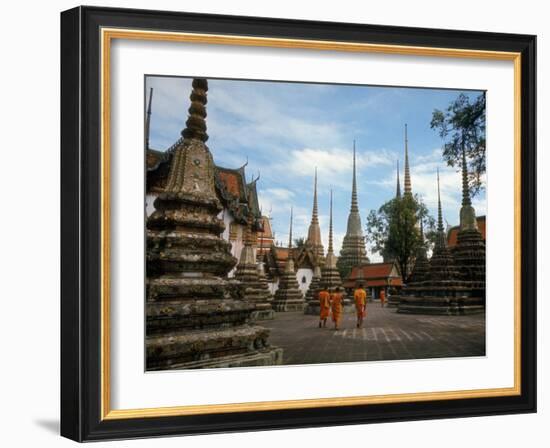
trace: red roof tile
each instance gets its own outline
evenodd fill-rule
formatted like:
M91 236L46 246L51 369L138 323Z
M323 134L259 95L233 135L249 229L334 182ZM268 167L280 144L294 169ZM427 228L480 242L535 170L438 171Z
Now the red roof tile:
M241 197L240 186L240 181L236 173L229 172L220 170L218 173L219 179L221 180L228 192L237 197Z

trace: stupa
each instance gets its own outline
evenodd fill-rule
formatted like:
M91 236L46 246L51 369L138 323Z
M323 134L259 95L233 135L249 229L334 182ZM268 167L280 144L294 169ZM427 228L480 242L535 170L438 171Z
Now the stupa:
M412 186L411 179L409 162L408 145L408 139L407 124L405 124L405 150L404 173L404 195L412 196Z
M343 240L342 247L337 263L337 265L341 278L347 278L353 267L362 265L369 262L366 252L365 243L359 210L357 194L356 167L356 159L355 140L353 146L353 165L352 186L351 205L347 225L347 230Z
M439 171L437 175L438 195L438 215L437 236L429 267L429 276L427 280L417 283L413 286L403 289L397 311L401 313L432 314L461 315L483 311L482 299L471 297L471 291L463 281L452 256L447 246L443 223L439 181Z
M255 308L251 315L252 320L264 320L273 319L274 315L270 300L271 296L267 282L264 283L260 276L259 268L256 264L256 257L255 257L251 230L252 226L252 218L250 215L245 231L244 242L244 246L241 251L239 263L236 270L235 277L241 284L242 292L245 300L254 304Z
M401 190L399 174L399 160L397 160L396 167L396 193L395 197L397 198L401 198Z
M466 153L464 147L462 150L462 206L460 212L460 227L457 237L457 243L454 249L453 254L456 264L462 278L472 290L472 296L485 298L486 258L485 243L477 225L475 210L472 206L469 189L468 178Z
M256 308L254 304L243 299L238 281L226 277L237 261L230 253L230 243L220 237L225 225L218 216L222 208L215 189L213 157L206 145L206 106L208 85L206 79L194 79L192 83L191 104L186 125L172 158L166 187L155 200L155 210L147 220L146 370L187 369L282 364L282 349L270 347L268 341L269 329L250 323L251 314Z
M415 263L411 274L408 280L407 286L421 285L421 284L429 279L430 264L428 260L426 250L424 238L423 224L423 220L421 218L420 223L420 244L419 248L416 253L415 259Z
M284 271L279 281L278 289L276 290L272 304L273 309L278 312L299 311L303 311L305 304L304 298L297 282L292 250L292 234L293 212L291 208L290 221L289 239L288 254L288 258L285 265Z
M319 265L314 268L313 276L305 297L306 302L306 306L303 313L307 314L318 315L320 311L320 306L319 301L318 294L321 290L321 269Z
M406 285L402 290L402 294L414 295L417 287L421 287L420 292L423 293L422 287L429 278L430 265L428 260L424 241L423 222L421 218L420 223L420 238L421 244L415 256L415 263ZM401 296L400 294L395 293L388 296L388 308L394 308L399 305Z
M325 263L321 270L321 288L326 289L332 292L338 287L342 287L343 284L341 278L337 265L337 258L334 253L333 246L333 206L332 189L330 195L330 207L329 230L329 243ZM351 305L350 299L346 296L344 291L344 299L343 303L345 311L349 309Z

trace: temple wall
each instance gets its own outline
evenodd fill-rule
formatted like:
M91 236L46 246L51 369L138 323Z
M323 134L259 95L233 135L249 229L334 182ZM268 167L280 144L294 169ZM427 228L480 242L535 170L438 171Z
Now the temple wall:
M309 268L301 268L297 270L296 275L299 287L301 291L304 295L306 294L313 277L313 270ZM305 278L305 282L303 282L304 276Z
M269 289L271 294L272 294L273 296L278 289L279 285L279 281L278 279L274 282L270 282L268 283Z
M151 194L147 193L145 197L145 204L146 216L148 217L155 211L153 203L157 196L156 194Z
M227 241L230 241L231 245L231 254L239 260L241 252L244 245L243 239L244 235L244 226L235 222L234 218L228 209L224 209L218 216L221 220L223 217L225 228L222 234L222 238ZM228 274L229 277L233 277L236 270L236 266Z

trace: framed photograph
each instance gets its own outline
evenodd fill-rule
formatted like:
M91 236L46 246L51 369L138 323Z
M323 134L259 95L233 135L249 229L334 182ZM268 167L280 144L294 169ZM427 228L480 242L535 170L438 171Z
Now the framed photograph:
M61 222L62 226L61 435L81 441L536 412L536 259L535 36L88 7L79 7L61 13Z

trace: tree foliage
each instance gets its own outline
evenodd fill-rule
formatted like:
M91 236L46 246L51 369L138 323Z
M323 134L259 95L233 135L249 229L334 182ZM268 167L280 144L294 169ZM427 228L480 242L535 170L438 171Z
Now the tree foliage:
M295 248L299 249L303 247L305 244L305 238L301 237L300 238L296 238L293 240L293 244Z
M367 238L374 252L378 252L385 260L395 260L399 268L404 282L410 272L414 263L415 257L422 244L428 249L435 239L435 220L429 215L427 207L417 196L404 195L393 199L385 203L377 210L371 210L367 218ZM421 218L423 223L426 237L424 243L421 241L419 223Z
M484 175L486 171L486 96L483 92L472 102L468 96L461 94L443 111L434 109L430 125L432 129L436 130L444 142L443 157L447 164L452 167L461 167L462 161L462 150L464 146L469 164L469 181L472 197L484 189Z

